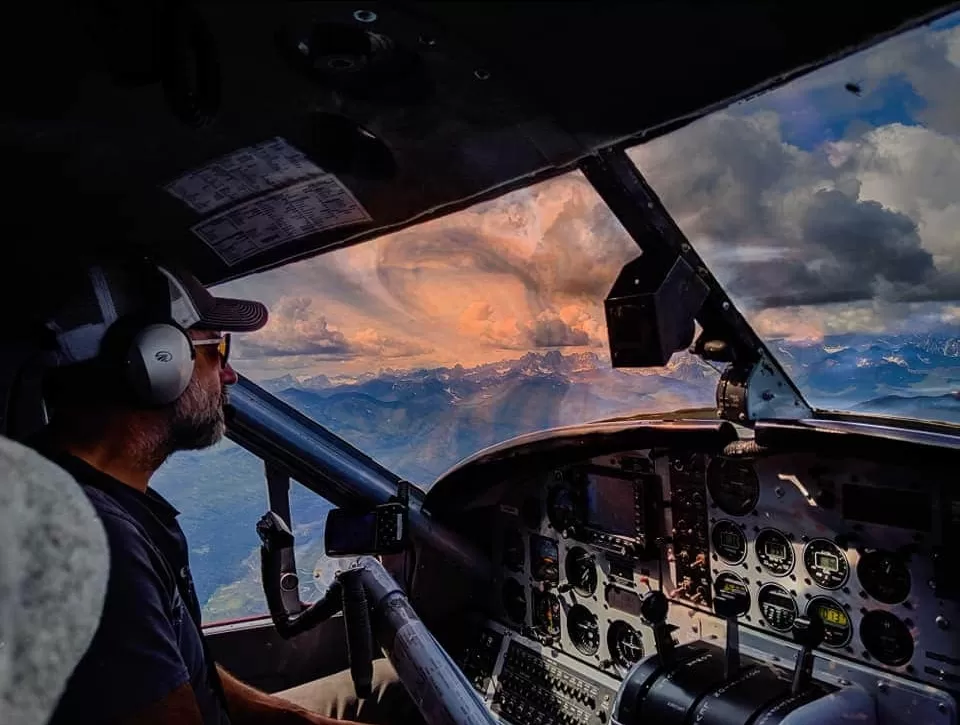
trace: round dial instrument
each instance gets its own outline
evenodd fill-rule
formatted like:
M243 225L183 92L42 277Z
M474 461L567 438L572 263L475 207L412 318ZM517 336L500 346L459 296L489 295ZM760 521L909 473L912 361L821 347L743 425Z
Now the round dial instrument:
M565 571L568 582L577 593L585 597L590 596L595 592L598 580L597 571L594 557L581 547L573 547L567 553L565 563Z
M827 589L839 589L846 581L849 574L849 566L844 553L839 547L829 539L812 539L805 547L803 557L805 566L811 578L821 587Z
M707 470L707 484L708 490L715 503L727 514L733 516L741 516L749 513L755 508L759 498L760 488L758 479L751 462L718 457L711 460Z
M913 637L906 624L894 615L888 612L880 610L873 610L864 615L860 623L859 631L861 640L869 653L878 661L889 666L899 666L905 664L912 658L914 649Z
M777 584L768 584L760 588L758 595L758 604L765 621L770 628L779 632L786 632L790 631L799 611L796 602L786 589Z
M547 508L548 519L553 528L561 532L574 528L582 521L582 507L574 491L566 485L561 484L552 488L548 493Z
M720 559L730 564L740 564L747 555L747 541L740 527L734 522L727 520L719 520L712 529L711 540L715 552Z
M719 596L730 598L732 609L742 614L749 611L751 599L748 589L742 577L730 572L723 572L718 574L714 581L715 599Z
M607 641L610 656L618 666L628 668L641 659L644 655L641 635L629 624L620 619L611 623L608 630Z
M795 559L792 545L785 535L775 529L766 529L759 532L755 540L756 555L762 567L767 571L775 576L781 577L787 575L793 570Z
M502 558L503 564L512 571L519 572L523 571L525 558L525 548L522 534L517 529L509 528L504 531L504 536Z
M599 626L597 617L582 605L575 605L569 611L566 618L569 637L576 648L583 654L589 656L595 655L599 648Z
M852 624L846 611L836 600L825 596L818 596L811 599L808 604L806 610L806 617L818 616L824 624L825 634L823 644L829 647L845 647L852 638Z
M886 604L898 604L906 599L909 594L911 586L911 576L904 560L900 557L892 553L883 551L871 551L862 556L857 565L857 573L860 583L866 592L875 599Z
M501 599L503 608L508 618L517 623L521 624L525 622L527 609L526 594L524 587L516 580L512 578L507 578L504 583L501 594Z
M555 637L560 634L560 619L561 605L557 596L549 592L543 592L533 589L533 626L539 634L548 637Z

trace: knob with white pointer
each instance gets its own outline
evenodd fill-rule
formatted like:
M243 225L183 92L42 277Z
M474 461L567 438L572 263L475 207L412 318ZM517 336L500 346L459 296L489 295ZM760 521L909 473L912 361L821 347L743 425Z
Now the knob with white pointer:
M811 618L805 617L796 617L792 627L793 640L802 647L797 655L791 688L791 695L797 695L808 687L812 678L813 650L823 642L825 635L824 623L818 615Z

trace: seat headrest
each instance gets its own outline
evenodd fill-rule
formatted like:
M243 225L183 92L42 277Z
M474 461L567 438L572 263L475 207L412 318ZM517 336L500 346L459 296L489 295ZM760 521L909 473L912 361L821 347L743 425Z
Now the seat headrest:
M31 449L0 436L0 712L5 725L41 725L47 722L63 691L69 676L87 649L99 624L109 574L109 554L106 536L96 512L75 480L66 472Z

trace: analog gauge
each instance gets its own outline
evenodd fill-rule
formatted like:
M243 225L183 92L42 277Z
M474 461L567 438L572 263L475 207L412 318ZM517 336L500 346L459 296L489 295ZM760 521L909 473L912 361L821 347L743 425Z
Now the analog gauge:
M899 666L905 664L912 658L914 649L913 637L906 624L894 615L888 612L880 610L873 610L864 615L860 623L859 632L861 640L869 653L878 661L889 666Z
M842 647L847 645L852 637L852 627L850 619L844 608L832 598L824 596L819 596L811 599L807 606L806 613L808 617L818 616L824 624L825 634L823 644L829 647Z
M544 637L553 638L560 634L560 617L561 605L557 596L549 592L542 592L534 587L532 591L533 607L533 624L537 633Z
M607 641L609 651L614 663L621 667L628 668L641 659L644 655L641 635L629 624L620 619L611 623L608 630Z
M857 565L857 573L860 583L866 592L875 599L886 604L898 604L906 599L909 594L911 586L911 577L905 562L902 558L890 552L878 551L871 551L862 556Z
M567 553L565 563L565 570L567 579L574 591L583 596L591 596L596 590L598 579L595 558L585 550L579 547L573 547Z
M751 462L722 458L713 458L710 463L707 472L707 484L709 492L715 503L728 515L741 516L749 513L755 508L759 498L759 482Z
M775 576L786 576L793 570L795 559L791 543L784 534L774 529L765 529L756 536L755 543L756 555L762 567Z
M511 570L517 572L523 571L525 558L524 542L522 534L516 529L511 528L504 531L504 538L502 560L504 565Z
M559 556L557 542L551 539L537 535L530 535L531 575L534 580L556 583L559 581L559 573L558 560Z
M739 526L730 520L722 520L717 522L713 529L711 538L715 553L724 561L730 564L740 564L746 556L747 550L747 544L745 536Z
M569 611L566 618L569 637L576 648L583 654L589 656L595 655L599 648L599 625L596 616L582 605L575 605Z
M834 543L826 539L813 539L805 547L803 557L805 566L811 578L820 586L826 589L838 589L845 583L849 574L849 567L844 552Z
M521 624L526 621L527 604L525 590L523 586L516 580L512 578L508 578L504 583L501 595L503 608L508 617L513 621Z
M580 506L577 497L572 489L565 485L558 485L551 489L548 495L547 508L548 519L553 528L561 532L571 529L576 528L582 519Z
M746 583L740 576L731 572L722 572L716 576L714 583L715 598L730 602L729 611L736 612L738 617L749 611L751 599Z
M777 584L768 584L760 588L758 595L758 604L762 614L768 626L772 629L779 632L787 632L791 630L798 613L797 604L791 595L781 586Z

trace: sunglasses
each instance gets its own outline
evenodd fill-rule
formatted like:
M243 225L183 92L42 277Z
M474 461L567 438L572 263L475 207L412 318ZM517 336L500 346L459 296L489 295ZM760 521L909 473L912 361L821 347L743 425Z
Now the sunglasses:
M200 340L192 340L193 347L207 346L216 345L221 367L225 368L229 359L231 337L230 333L225 333L222 337Z

